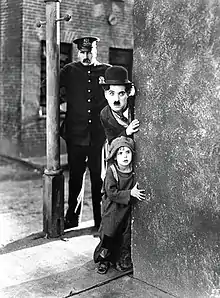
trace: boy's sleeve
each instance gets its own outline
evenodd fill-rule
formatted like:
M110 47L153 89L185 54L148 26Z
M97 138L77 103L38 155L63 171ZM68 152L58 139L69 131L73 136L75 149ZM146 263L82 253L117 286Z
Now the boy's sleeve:
M114 201L115 203L127 205L129 204L131 197L131 190L119 190L118 187L118 183L114 177L112 172L111 168L108 168L106 173L105 182L105 191L107 196L109 200Z

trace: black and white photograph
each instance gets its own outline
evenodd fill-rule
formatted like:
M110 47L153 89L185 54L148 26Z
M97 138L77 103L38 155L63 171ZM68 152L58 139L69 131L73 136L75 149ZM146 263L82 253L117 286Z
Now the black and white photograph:
M0 0L0 246L0 298L173 298L220 298L220 0Z

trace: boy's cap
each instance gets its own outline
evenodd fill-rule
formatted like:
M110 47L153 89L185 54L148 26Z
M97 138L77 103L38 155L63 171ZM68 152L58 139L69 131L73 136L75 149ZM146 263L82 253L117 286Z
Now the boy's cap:
M105 72L105 79L101 80L100 83L102 85L129 85L133 84L128 79L128 72L126 68L122 66L112 66L108 68L107 69Z
M101 40L97 37L93 37L87 36L85 37L78 38L74 40L73 39L73 44L74 42L77 46L78 50L85 51L91 51L92 48L96 46L96 42L100 41Z
M122 147L126 147L130 148L132 152L136 151L134 149L135 145L133 139L132 139L128 137L122 136L113 140L111 144L110 145L109 150L109 154L107 158L107 160L109 160L114 157L114 156L119 148Z

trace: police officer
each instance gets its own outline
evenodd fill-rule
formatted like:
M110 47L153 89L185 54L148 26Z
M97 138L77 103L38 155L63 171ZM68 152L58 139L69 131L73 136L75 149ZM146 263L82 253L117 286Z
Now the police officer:
M89 36L76 39L72 42L77 45L79 61L70 63L64 66L60 74L60 87L65 89L66 113L63 130L65 133L65 139L67 148L69 171L69 188L68 209L65 216L64 227L66 229L78 226L78 221L80 208L75 212L78 196L82 187L83 176L87 165L90 173L93 212L95 225L98 229L101 221L101 189L102 185L101 172L101 155L102 149L105 139L104 131L100 122L100 112L107 103L104 96L102 88L99 82L100 77L104 77L105 71L110 65L98 62L97 59L97 46L98 38Z

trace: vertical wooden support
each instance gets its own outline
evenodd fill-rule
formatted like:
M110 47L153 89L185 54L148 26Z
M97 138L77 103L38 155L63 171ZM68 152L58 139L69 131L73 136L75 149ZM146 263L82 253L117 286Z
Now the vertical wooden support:
M59 73L60 39L60 23L56 21L60 16L60 4L61 0L45 0L46 6L46 61L47 83L46 87L47 91L46 95L47 99L47 119L46 123L47 143L47 165L44 173L43 194L43 228L45 233L50 237L57 237L63 234L64 230L64 177L60 165L60 158L59 119Z

